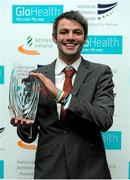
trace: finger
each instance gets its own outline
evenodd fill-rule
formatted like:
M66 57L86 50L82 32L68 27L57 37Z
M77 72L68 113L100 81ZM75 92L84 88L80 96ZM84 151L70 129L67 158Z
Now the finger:
M13 126L17 126L17 120L14 118L12 118L10 122Z
M37 76L38 73L30 72L29 75L36 76Z
M16 119L15 122L18 126L22 125L22 123L23 123L21 119Z
M22 123L22 125L27 125L28 124L28 120L23 120Z
M32 120L27 120L26 123L28 125L30 125L34 123L34 121Z
M30 75L37 77L41 80L44 81L46 77L46 76L41 73L36 72L38 73L30 72Z
M29 74L36 77L40 77L41 75L41 73L36 72L38 73L30 72Z
M14 118L11 118L10 122L14 127L15 122L14 124Z

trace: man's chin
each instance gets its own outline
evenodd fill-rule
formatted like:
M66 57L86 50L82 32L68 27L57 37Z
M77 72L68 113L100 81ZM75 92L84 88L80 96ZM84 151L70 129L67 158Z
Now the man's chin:
M79 53L80 53L82 48L78 47L76 47L72 48L68 49L70 48L64 48L63 50L64 54L69 55L75 55Z
M77 56L77 54L75 53L66 53L63 55L73 57Z
M78 59L80 55L77 53L64 53L63 57L67 60L68 58L70 62L71 60L72 62L76 60L74 59Z
M77 54L77 50L72 50L74 51L70 50L66 50L68 51L64 51L65 56L66 55L71 55L69 56L73 55L72 56Z

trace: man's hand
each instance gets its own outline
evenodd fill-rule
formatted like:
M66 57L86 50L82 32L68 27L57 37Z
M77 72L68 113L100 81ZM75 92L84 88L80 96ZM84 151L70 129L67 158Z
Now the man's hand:
M33 124L35 122L33 120L25 119L21 117L17 116L15 117L13 117L10 122L12 125L18 127L18 126L25 127L26 127Z
M44 92L50 96L50 97L55 98L57 96L58 90L58 89L53 82L44 75L41 73L37 73L31 72L30 75L37 77L41 80L44 86L44 88L43 92Z

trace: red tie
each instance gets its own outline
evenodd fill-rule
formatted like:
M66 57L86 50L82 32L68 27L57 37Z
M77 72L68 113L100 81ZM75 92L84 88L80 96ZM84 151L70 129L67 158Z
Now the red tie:
M72 89L72 78L75 72L75 69L72 67L71 66L68 70L67 67L64 71L65 75L65 79L63 89L65 92L70 93Z
M64 91L68 93L70 93L72 90L72 78L75 72L75 69L72 67L67 68L69 67L67 67L64 71L65 75L65 79L64 83L63 90ZM66 112L62 106L61 107L61 113L60 118L63 122L64 121L66 114Z

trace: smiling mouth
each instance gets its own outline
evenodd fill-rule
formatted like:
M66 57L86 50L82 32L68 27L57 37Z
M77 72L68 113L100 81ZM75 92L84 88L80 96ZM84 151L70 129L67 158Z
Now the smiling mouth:
M78 43L72 43L68 42L70 43L63 43L63 45L67 47L72 48L78 45Z

